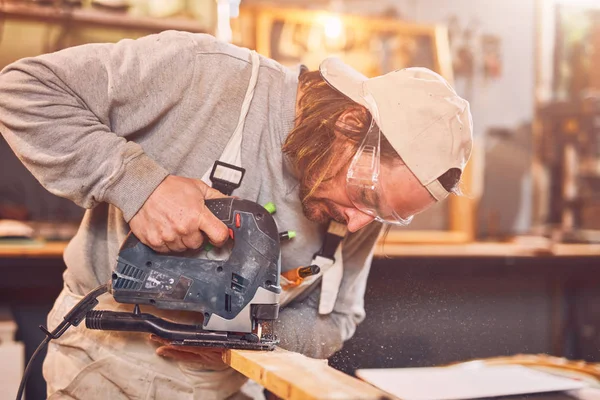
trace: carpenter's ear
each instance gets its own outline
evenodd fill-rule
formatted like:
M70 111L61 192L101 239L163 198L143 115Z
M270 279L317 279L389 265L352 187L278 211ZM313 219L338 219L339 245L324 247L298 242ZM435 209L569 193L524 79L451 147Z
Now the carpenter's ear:
M364 129L364 126L366 118L366 108L357 106L355 107L349 108L341 114L336 123L337 126L344 129L360 131L360 130Z

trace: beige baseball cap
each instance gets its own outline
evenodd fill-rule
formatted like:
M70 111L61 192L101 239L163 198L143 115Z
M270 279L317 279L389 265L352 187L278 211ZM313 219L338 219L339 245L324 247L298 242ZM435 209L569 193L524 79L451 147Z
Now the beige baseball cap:
M473 129L469 103L460 97L443 77L429 69L418 67L401 69L370 79L346 64L336 57L329 57L320 64L320 73L328 84L357 103L367 108L374 118L381 131L411 171L428 190L437 201L442 200L449 194L437 179L453 167L463 171L471 155Z

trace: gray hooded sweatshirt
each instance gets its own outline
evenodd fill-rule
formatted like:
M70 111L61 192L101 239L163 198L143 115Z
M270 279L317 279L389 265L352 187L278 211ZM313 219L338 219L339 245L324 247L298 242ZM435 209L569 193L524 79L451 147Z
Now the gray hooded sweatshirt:
M109 280L120 245L129 231L128 223L152 192L168 174L199 179L220 155L235 129L251 74L250 56L247 50L219 41L208 35L168 31L134 40L123 40L117 43L89 44L18 61L4 68L0 75L0 131L18 157L46 189L87 209L78 231L65 251L65 283L75 294L84 294ZM298 194L298 182L280 148L294 124L298 72L261 56L258 80L243 132L241 160L247 174L234 195L264 204L274 202L277 208L275 218L280 230L296 230L299 236L282 245L282 271L308 264L321 245L324 227L304 218ZM329 316L318 314L319 284L314 285L309 293L281 310L275 329L284 348L318 358L327 358L354 334L356 325L365 318L363 300L374 244L381 227L379 223L373 223L344 239L344 276L334 310Z

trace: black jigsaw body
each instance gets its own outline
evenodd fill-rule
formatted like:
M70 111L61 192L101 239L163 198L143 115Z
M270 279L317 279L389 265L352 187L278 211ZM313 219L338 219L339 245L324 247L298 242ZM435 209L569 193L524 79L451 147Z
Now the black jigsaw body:
M215 347L272 350L277 343L269 322L277 319L279 310L279 297L281 290L279 279L281 271L279 233L274 219L265 208L251 201L232 198L206 200L206 205L228 228L233 244L226 258L210 258L210 251L203 249L181 253L160 254L145 245L130 233L120 249L116 268L112 275L110 291L117 302L135 305L133 313L91 310L86 317L86 327L95 329L150 332L169 340L174 344ZM202 325L177 324L140 311L139 305L150 305L160 309L192 311L201 313L205 316Z

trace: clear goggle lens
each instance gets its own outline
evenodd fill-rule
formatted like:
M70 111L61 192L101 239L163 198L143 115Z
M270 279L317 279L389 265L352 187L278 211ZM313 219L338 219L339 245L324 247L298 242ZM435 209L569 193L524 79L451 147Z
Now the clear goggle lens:
M372 216L380 222L397 225L408 225L412 220L414 216L407 217L403 218L394 210L386 199L382 186L380 171L380 149L381 133L379 128L373 119L370 127L357 152L353 158L349 167L346 179L346 188L347 194L354 206L361 211Z

